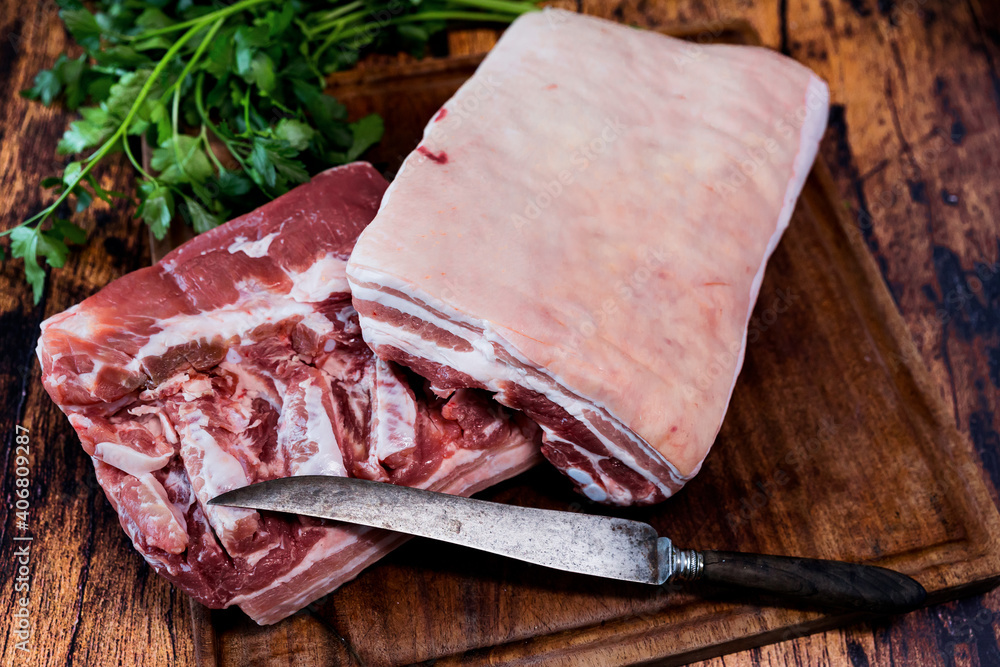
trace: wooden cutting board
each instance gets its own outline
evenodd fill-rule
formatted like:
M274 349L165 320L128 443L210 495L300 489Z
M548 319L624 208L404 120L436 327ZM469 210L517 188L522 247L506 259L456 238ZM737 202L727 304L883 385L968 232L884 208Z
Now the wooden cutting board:
M574 511L611 514L646 521L683 546L843 559L887 566L917 577L936 602L995 585L1000 577L1000 519L974 464L970 445L959 435L935 393L903 322L855 226L847 221L823 164L818 164L807 182L790 227L771 260L751 324L746 361L721 433L699 476L675 497L651 509L611 510L576 496L557 472L543 466L479 495L499 502ZM553 665L678 664L850 623L862 617L772 606L770 601L720 590L651 587L573 576L425 540L413 540L331 595L276 626L259 627L237 610L211 611L191 603L200 665L391 665L433 661L435 665L549 664ZM417 142L426 120L474 70L481 56L375 66L336 76L330 90L356 115L378 111L390 130L370 159L390 177ZM716 24L684 30L694 44L712 41L758 44L757 36L744 24Z

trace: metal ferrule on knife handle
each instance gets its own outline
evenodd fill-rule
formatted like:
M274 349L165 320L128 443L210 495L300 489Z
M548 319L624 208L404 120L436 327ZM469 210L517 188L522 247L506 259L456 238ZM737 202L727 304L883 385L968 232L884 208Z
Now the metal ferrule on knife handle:
M657 545L662 583L698 580L702 576L704 567L704 560L701 553L697 551L680 549L674 546L669 538L659 538Z

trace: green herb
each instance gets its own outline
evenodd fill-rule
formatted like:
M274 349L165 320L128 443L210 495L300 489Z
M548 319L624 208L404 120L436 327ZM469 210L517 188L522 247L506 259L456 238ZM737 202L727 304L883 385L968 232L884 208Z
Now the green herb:
M58 0L64 25L85 53L78 58L60 56L49 70L41 71L23 95L47 105L60 101L81 116L70 123L58 145L59 154L79 156L67 164L61 177L46 178L40 185L57 193L54 203L0 236L9 235L11 255L24 260L25 276L38 303L46 277L38 256L54 269L65 265L69 244L85 243L86 232L67 218L99 199L111 203L120 198L137 204L136 213L161 240L178 216L200 233L283 194L321 169L355 160L382 137L382 120L374 115L349 123L344 107L324 92L326 74L353 66L367 50L423 54L431 37L457 22L507 23L536 7L530 0L239 0L227 6L212 0L101 0L84 5L76 0ZM93 172L103 158L122 151L136 172L136 190L129 194L103 190ZM142 138L152 150L148 170L136 156Z

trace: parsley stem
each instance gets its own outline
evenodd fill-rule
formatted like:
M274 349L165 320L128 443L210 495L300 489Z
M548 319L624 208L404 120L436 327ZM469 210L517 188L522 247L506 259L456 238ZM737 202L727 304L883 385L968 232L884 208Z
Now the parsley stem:
M175 162L179 171L190 180L190 176L183 165L190 156L190 151L188 156L182 156L181 152L181 148L177 140L179 137L178 119L179 113L180 87L175 87L173 93L171 115L171 119L173 135L170 142L173 150ZM192 147L192 151L196 148L196 144Z
M195 103L196 109L202 121L212 132L226 147L229 152L239 164L243 171L249 175L250 169L233 144L212 122L207 113L204 106L202 90L205 72L200 72L195 87ZM272 194L261 184L252 179L251 180L268 198L273 198Z
M383 5L363 9L363 10L346 15L337 20L330 23L325 26L321 26L322 30L317 31L322 32L328 29L333 28L342 29L351 23L359 19L363 19L367 16L373 16L377 13L388 8L388 5ZM368 22L368 24L378 24L380 23L377 19Z
M198 135L206 149L207 154L215 165L220 174L225 171L225 167L218 158L208 138L207 131L207 127L203 122L199 135Z
M343 11L348 7L355 8L356 2L339 9L336 17L309 30L306 34L308 40L312 40L328 30L332 30L312 55L312 61L318 63L321 55L333 45L365 34L368 39L359 44L351 45L357 49L363 47L383 29L389 26L438 20L460 20L508 23L516 16L538 10L537 6L531 2L512 0L450 0L445 10L418 11L414 13L395 16L387 20L382 20L375 18L375 13L389 9L389 5L378 5L348 14ZM369 16L374 19L352 26L350 24ZM453 7L485 10L489 11L464 11L450 8Z
M336 20L351 12L364 6L363 0L357 0L334 10L325 12L313 18L321 23L313 27L302 24L303 33L311 40L315 36L337 25L338 21Z
M337 18L354 10L364 6L364 0L355 0L355 1L347 4L335 9L318 13L315 17L317 21L327 20L328 21L332 19Z
M401 24L437 20L460 20L510 23L510 14L505 14L478 12L454 11L444 10L442 11L431 11L415 14L402 16L392 21L393 24Z
M324 40L313 55L313 59L318 62L321 55L331 46L348 38L364 33L370 33L370 38L374 38L381 30L392 23L392 18L386 21L370 20L347 30L349 24L384 10L388 10L389 5L376 5L343 17L327 26L327 29L331 27L336 28ZM352 45L352 48L358 49L363 45Z
M504 0L448 0L450 4L460 5L462 6L487 10L509 14L519 15L541 10L538 6L531 2Z
M316 52L314 57L318 57L323 51L334 43L344 41L370 32L373 37L380 29L393 25L438 20L467 20L497 22L510 23L510 15L494 14L482 12L445 11L429 11L401 16L390 20L380 26L376 23L366 23L334 34ZM361 48L360 44L355 48Z
M176 80L163 94L164 98L172 92L178 91L186 78L190 74L208 46L212 43L213 38L222 26L227 17L219 17L214 23L208 32L199 44L179 76Z
M128 40L143 40L152 37L169 34L193 26L203 26L217 19L224 18L254 6L277 1L275 0L243 0L223 9L192 19L174 24L166 27L143 32L135 35L127 36Z
M244 122L244 135L251 138L253 135L253 131L250 124L250 107L249 105L251 92L249 86L244 93L243 100Z
M180 97L179 93L179 89L175 88L173 93L171 113L171 124L173 135L176 136L179 134L178 126L179 104ZM178 158L180 157L175 150L175 153ZM176 142L172 142L175 143L175 149L176 147Z
M127 157L135 169L145 178L153 182L157 182L155 178L145 171L141 164L134 156L127 138L122 141L124 151Z

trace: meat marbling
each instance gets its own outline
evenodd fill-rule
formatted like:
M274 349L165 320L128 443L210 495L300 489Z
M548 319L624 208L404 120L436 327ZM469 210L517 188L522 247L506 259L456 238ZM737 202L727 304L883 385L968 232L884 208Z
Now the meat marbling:
M45 388L68 417L94 464L98 479L137 550L161 574L209 607L238 605L259 623L274 623L350 579L402 541L398 535L366 528L205 505L208 499L227 490L270 478L309 474L349 475L467 495L523 470L539 460L537 426L491 401L485 392L463 389L436 395L408 371L374 357L361 338L344 271L355 239L375 213L387 183L367 164L357 163L328 171L264 207L198 237L169 254L157 265L126 275L78 305L43 322L38 349Z
M437 114L391 186L377 216L358 241L347 270L364 337L379 356L412 367L442 390L473 386L493 392L501 403L524 411L544 428L543 453L591 499L617 504L652 503L670 496L698 471L719 430L744 356L747 326L767 260L785 230L826 126L828 87L804 66L765 48L693 44L562 10L523 15L510 27L473 76Z

